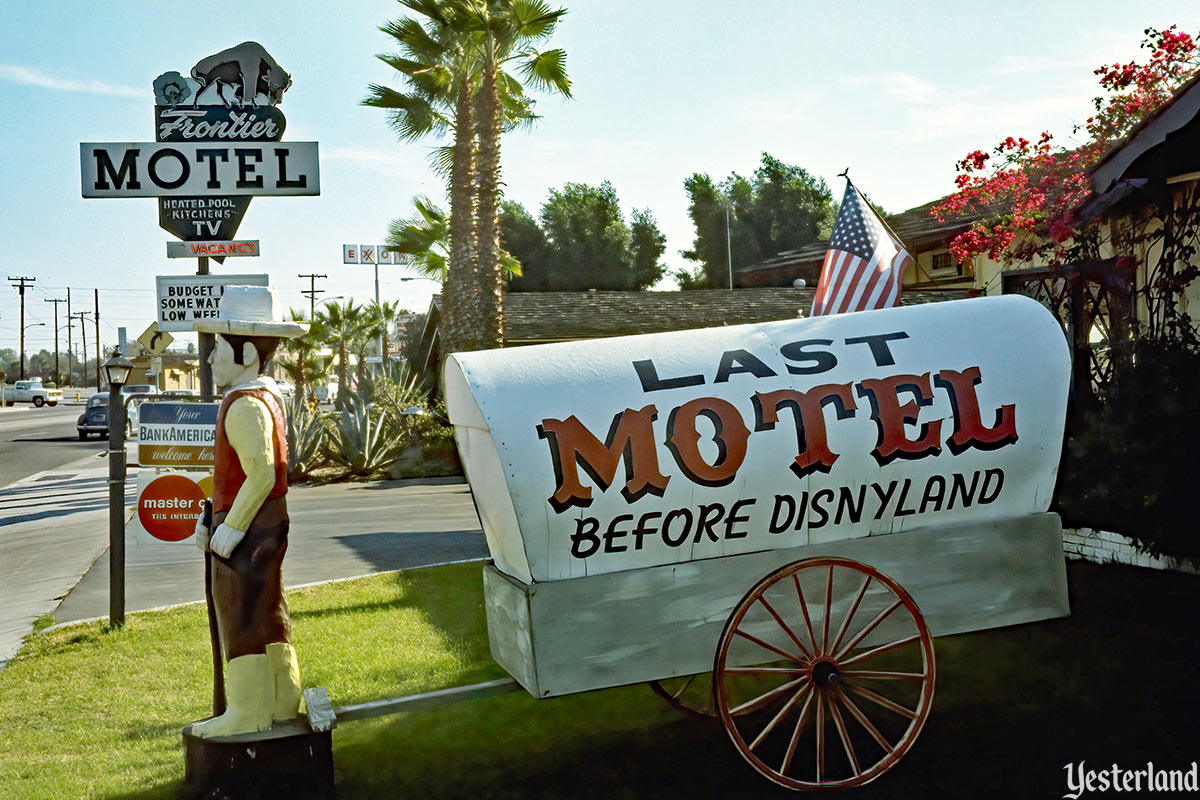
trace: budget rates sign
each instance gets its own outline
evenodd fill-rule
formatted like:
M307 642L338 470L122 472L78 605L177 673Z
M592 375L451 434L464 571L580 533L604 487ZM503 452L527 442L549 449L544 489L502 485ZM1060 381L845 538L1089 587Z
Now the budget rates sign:
M171 403L148 401L139 406L137 459L140 466L192 467L212 467L214 463L215 432L219 405L214 403Z
M241 274L239 275L201 276L190 275L178 276L159 275L156 279L158 318L157 322L159 331L191 331L193 322L197 320L217 318L219 300L227 285L268 285L269 276L265 274Z
M496 567L526 582L546 581L838 540L895 534L926 527L995 521L1048 510L1062 441L1069 374L1067 344L1057 321L1037 302L1016 296L959 301L780 322L456 354L445 365L446 400Z

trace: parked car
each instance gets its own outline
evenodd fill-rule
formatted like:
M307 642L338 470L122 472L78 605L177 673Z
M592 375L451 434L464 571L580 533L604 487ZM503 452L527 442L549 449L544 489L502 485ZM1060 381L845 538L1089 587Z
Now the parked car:
M56 388L52 389L44 386L39 378L29 380L18 380L11 385L3 388L3 401L6 406L11 406L18 402L28 402L39 408L45 405L54 406L61 400L62 392Z
M159 395L160 391L157 386L150 384L128 384L123 389L123 394L127 396L140 395Z
M289 398L293 396L295 391L294 386L290 383L283 381L278 381L277 386L282 397Z
M80 440L86 440L90 434L98 434L103 440L108 434L108 392L99 392L92 395L87 401L84 413L79 416L77 423L77 431Z
M163 391L158 397L163 400L188 399L198 399L200 395L198 391L193 389L174 389Z

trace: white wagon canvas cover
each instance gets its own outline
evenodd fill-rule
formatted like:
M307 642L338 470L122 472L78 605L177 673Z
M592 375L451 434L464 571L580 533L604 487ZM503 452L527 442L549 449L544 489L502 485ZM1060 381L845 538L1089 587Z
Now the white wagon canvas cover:
M1002 296L807 319L456 354L446 360L444 379L449 414L495 566L525 585L925 529L991 523L1046 512L1051 500L1062 442L1069 377L1069 354L1061 328L1042 306L1026 297Z

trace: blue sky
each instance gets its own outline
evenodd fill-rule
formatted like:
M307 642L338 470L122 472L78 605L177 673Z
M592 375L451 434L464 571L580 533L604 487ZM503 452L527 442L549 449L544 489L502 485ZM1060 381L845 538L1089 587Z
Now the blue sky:
M950 193L957 158L1009 135L1033 136L1047 128L1064 140L1087 115L1097 88L1091 70L1102 63L1136 58L1144 27L1177 24L1195 34L1200 14L1194 0L1168 0L1145 5L1122 2L858 2L655 0L576 0L553 41L566 50L576 99L542 98L537 128L505 138L503 160L507 194L535 214L549 191L568 181L612 181L626 211L649 207L669 239L665 260L672 269L688 265L678 254L693 242L682 181L694 172L750 174L765 151L823 177L839 196L839 171L848 166L856 183L890 212L911 207ZM187 74L197 60L248 38L261 42L294 79L280 107L288 119L285 139L320 142L322 195L315 198L256 198L242 223L238 236L262 241L263 257L213 266L216 272L267 272L289 306L303 307L301 273L325 273L327 296L373 297L371 268L341 265L340 244L381 242L389 220L410 215L413 194L443 197L443 185L427 166L431 142L399 144L379 111L358 106L369 82L393 83L391 71L373 57L390 46L377 27L403 10L394 0L220 2L0 2L0 279L21 274L39 279L27 296L27 323L47 322L27 331L27 350L52 349L52 297L81 297L74 310L89 309L94 287L101 290L102 339L114 344L118 325L135 337L153 318L154 276L190 271L191 261L167 259L153 199L85 200L80 197L79 142L153 141L152 79L168 70ZM434 287L394 267L382 270L382 297L424 311ZM3 279L0 288L0 347L16 347L18 297Z

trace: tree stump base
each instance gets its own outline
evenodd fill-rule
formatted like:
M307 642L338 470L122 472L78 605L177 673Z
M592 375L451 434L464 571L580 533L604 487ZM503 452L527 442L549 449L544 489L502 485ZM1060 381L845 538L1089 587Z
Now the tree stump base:
M185 749L185 790L188 797L206 800L268 800L272 798L287 798L291 800L331 800L335 797L331 731L313 732L305 719L301 718L278 722L268 731L213 739L201 739L192 734L192 725L185 726L182 733Z

